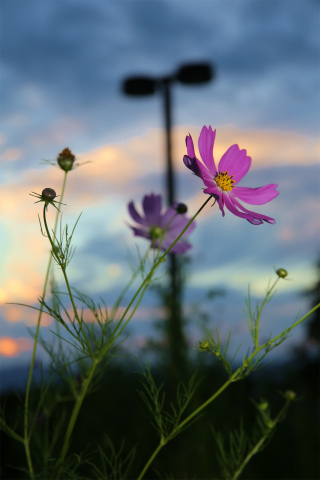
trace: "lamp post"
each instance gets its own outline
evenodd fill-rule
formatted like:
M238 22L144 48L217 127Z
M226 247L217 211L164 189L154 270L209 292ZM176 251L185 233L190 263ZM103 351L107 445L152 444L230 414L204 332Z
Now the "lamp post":
M194 63L181 66L174 74L168 76L157 78L146 76L133 76L124 80L123 85L123 91L126 95L135 96L148 96L160 91L163 97L166 138L166 154L167 158L166 173L166 193L168 205L172 205L176 199L175 196L175 182L172 158L172 149L171 128L172 124L171 105L171 86L175 83L190 85L202 84L209 81L213 78L213 69L208 63ZM168 346L171 362L171 372L175 377L181 370L185 364L185 358L186 344L183 333L181 309L181 282L179 278L179 271L177 259L175 255L171 253L170 258L171 297L169 303L170 311L170 315L167 327L168 339L169 345Z
M147 76L132 76L124 80L123 85L123 91L126 95L133 96L146 96L154 94L157 90L162 93L164 105L164 115L166 135L167 171L167 201L170 206L175 201L175 188L173 168L171 152L171 127L172 123L171 106L171 88L172 84L178 82L182 84L191 85L202 84L210 81L213 77L213 69L208 63L195 63L193 64L182 65L177 72L169 76L154 78Z

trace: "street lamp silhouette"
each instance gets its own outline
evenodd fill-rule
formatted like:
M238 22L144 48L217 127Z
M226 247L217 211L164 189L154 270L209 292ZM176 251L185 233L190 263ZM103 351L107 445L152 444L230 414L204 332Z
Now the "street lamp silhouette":
M162 93L164 104L164 113L166 136L167 170L167 201L170 206L175 201L175 188L173 167L171 151L171 128L172 124L171 111L171 88L172 84L178 82L182 84L191 85L202 84L210 81L213 77L213 69L208 63L196 63L181 66L175 74L158 78L154 78L147 76L133 76L126 79L123 83L123 91L126 95L135 96L146 96L154 94L158 90Z
M133 76L124 80L123 85L123 91L126 95L135 96L145 96L152 95L158 91L162 93L163 99L166 136L166 154L167 158L166 179L166 193L168 205L172 205L176 199L175 196L175 182L172 158L172 150L171 129L172 125L171 108L171 86L175 83L190 85L202 84L210 81L213 77L213 69L211 65L202 62L183 65L174 74L162 77L155 78L148 76ZM171 365L178 373L186 362L185 354L186 346L183 333L181 314L181 283L179 280L179 271L176 256L172 254L170 258L171 298L170 308L171 314L168 324L169 353L171 357Z

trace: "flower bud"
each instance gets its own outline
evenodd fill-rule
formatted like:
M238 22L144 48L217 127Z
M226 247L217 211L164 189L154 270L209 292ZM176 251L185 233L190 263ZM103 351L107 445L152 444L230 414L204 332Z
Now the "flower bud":
M284 278L287 277L288 273L285 269L281 268L277 270L276 273L280 278Z
M296 396L296 393L294 391L290 390L289 390L285 392L284 395L287 400L291 401L295 400Z
M266 411L268 409L269 405L269 403L268 402L264 400L265 401L261 401L261 403L259 405L259 409L262 411Z
M209 341L205 340L201 342L199 346L200 349L203 350L209 350L210 346L210 345Z
M54 245L52 249L53 253L57 255L59 254L60 250L58 246L56 245Z
M52 202L56 196L56 192L51 188L45 188L42 192L41 198L46 202Z
M276 425L275 421L274 421L271 419L270 419L266 421L265 424L268 429L272 430L275 426Z
M186 205L184 203L180 203L176 206L176 210L178 214L182 214L186 213L188 209Z
M66 148L62 150L62 151L57 157L57 161L61 169L62 169L66 172L70 171L73 167L74 162L76 157L74 156L69 148Z

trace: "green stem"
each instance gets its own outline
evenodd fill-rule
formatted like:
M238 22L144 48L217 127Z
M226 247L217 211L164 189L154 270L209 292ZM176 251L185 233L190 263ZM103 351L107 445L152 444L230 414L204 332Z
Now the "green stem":
M28 378L26 390L24 410L24 443L28 466L29 474L31 479L34 479L34 473L30 449L29 425L29 421L28 417L30 398L31 384L34 367L37 346L43 309L42 303L40 306L34 340L32 355ZM50 257L48 262L44 284L43 288L42 297L44 299L46 294L49 277L50 269L52 260L52 256L50 252ZM67 176L67 172L65 172L59 206L61 205L64 194L66 183ZM54 232L56 232L59 215L59 211L58 209L56 216L54 228Z
M286 335L297 326L305 320L314 312L319 308L320 308L320 303L319 303L314 307L302 317L291 325L291 327L288 327L285 331L278 335L273 338L256 349L247 359L248 363L249 362L261 351L266 348L271 344L283 337L285 335Z
M65 282L71 302L75 317L77 320L79 327L84 339L85 339L85 335L82 327L82 323L80 319L76 308L68 279L66 272L66 267L64 263L62 262L58 256L55 257L62 271L64 278ZM46 216L46 206L44 206L43 214L43 218L46 231L49 240L51 245L52 249L54 249L54 243L51 237L47 223Z
M59 456L55 464L56 467L60 466L64 459L68 450L69 446L69 442L81 407L86 394L95 372L97 366L99 362L99 359L94 359L91 368L88 378L84 381L82 391L78 397L74 407L72 413L67 429L65 436L64 442ZM55 480L59 479L62 472L60 467Z
M161 440L159 444L150 457L147 463L146 463L137 480L141 480L144 476L149 467L153 461L165 444L167 442L165 442L162 437Z
M177 431L180 430L188 423L205 408L213 401L233 382L236 377L238 373L239 368L220 388L219 390L218 390L206 401L194 411L184 420L176 427L172 433L176 434Z
M259 346L259 327L261 315L264 307L270 296L270 295L278 282L280 278L279 276L275 281L273 285L269 288L259 309L256 322L255 325L255 342L254 342L256 350Z
M260 439L252 448L241 464L237 470L234 474L231 480L237 480L239 476L242 472L253 456L259 452L262 446L270 435L271 431L274 429L277 424L281 419L288 407L291 401L287 400L285 404L280 411L276 417L273 421L273 427L265 432L263 436Z

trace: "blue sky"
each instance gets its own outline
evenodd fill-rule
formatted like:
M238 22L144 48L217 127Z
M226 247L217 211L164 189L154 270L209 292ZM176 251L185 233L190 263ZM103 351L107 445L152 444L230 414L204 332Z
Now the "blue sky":
M288 268L292 279L281 286L279 297L280 324L289 323L301 307L303 311L308 307L299 292L315 282L313 266L319 251L319 23L319 2L310 0L174 1L35 1L1 0L1 133L1 263L0 298L2 302L14 301L35 304L40 293L48 255L48 246L39 231L37 216L40 209L27 194L49 186L60 192L62 180L61 170L43 163L43 159L53 159L68 145L81 162L91 161L70 174L63 213L67 222L74 223L79 213L83 212L76 234L77 252L70 267L70 276L75 285L94 296L104 296L110 303L129 275L128 250L135 256L135 247L128 226L127 202L134 200L138 205L145 193L163 193L165 157L161 94L141 99L124 97L120 86L127 75L144 74L159 77L170 74L187 62L204 61L214 65L216 76L210 84L194 87L175 84L173 88L173 157L177 182L177 200L188 204L190 214L194 213L204 200L200 181L182 165L186 134L191 133L196 144L202 126L211 124L217 131L214 156L217 160L235 142L253 158L251 170L242 182L243 186L257 187L269 183L278 183L280 194L272 203L260 207L258 211L276 219L276 225L253 226L229 213L223 219L217 209L208 207L198 220L198 227L190 239L194 245L187 289L188 297L196 302L200 291L221 286L231 294L219 300L225 312L217 322L225 331L236 322L243 322L242 309L249 282L255 295L261 297L275 266ZM2 362L22 361L29 347L24 324L32 325L35 321L30 312L3 305L1 317L1 337L15 339L18 351L26 352L15 357L3 357ZM144 305L152 307L152 295ZM146 329L137 327L137 337ZM136 241L142 250L147 243Z

